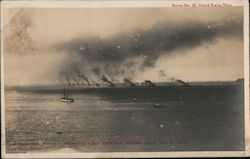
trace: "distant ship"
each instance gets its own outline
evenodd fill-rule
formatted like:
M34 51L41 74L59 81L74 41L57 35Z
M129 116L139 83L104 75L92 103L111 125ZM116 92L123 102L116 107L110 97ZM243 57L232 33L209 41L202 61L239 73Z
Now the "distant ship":
M233 81L219 81L197 82L185 82L181 80L176 80L172 82L158 82L156 83L149 80L145 80L144 82L140 83L134 83L130 80L126 80L122 83L118 83L108 82L99 84L95 82L91 85L84 85L69 83L66 89L65 84L54 85L43 85L21 86L14 86L8 87L5 89L10 90L21 91L25 92L29 91L30 92L51 93L55 93L62 94L63 92L63 97L60 99L64 102L73 102L74 100L71 96L73 92L76 93L85 93L89 92L96 93L103 93L106 91L114 91L119 90L126 89L126 91L136 91L140 89L144 89L144 90L148 89L149 91L154 90L158 88L183 88L185 89L191 87L196 87L196 88L200 86L204 87L211 86L231 86L240 87L244 86L244 78ZM155 107L160 107L157 105L155 105Z

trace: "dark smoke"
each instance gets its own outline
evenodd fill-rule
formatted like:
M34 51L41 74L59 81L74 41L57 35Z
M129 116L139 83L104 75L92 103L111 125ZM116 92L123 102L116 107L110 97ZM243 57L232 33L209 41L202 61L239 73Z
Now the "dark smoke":
M79 71L77 75L81 78L86 81L89 86L91 85L88 78L84 73L80 72Z
M75 84L79 85L82 84L90 86L91 84L90 80L89 79L82 71L84 71L84 69L81 69L83 68L77 66L77 64L71 63L66 63L66 64L59 75L59 81L64 84L65 84L66 81L66 84Z
M125 78L122 80L126 83L130 84L131 87L135 87L137 85L130 80L131 79Z
M149 80L145 80L145 84L149 86L156 86L154 83Z
M67 52L71 54L76 58L72 60L73 64L82 69L90 75L93 74L99 78L101 73L108 75L112 81L119 81L126 77L133 77L137 70L142 71L148 67L153 67L157 60L164 55L171 55L176 50L188 49L192 49L201 45L214 42L219 38L226 38L230 37L243 39L243 17L233 17L217 22L209 23L191 22L179 24L158 24L148 30L139 29L132 32L120 34L109 38L103 39L98 37L88 38L80 38L69 41L56 44L56 45L52 48L62 52ZM107 83L112 82L104 76L100 78ZM88 70L85 66L91 67Z
M102 75L102 79L105 83L106 82L110 84L110 86L114 87L115 86L114 83L107 79L108 78L104 75Z

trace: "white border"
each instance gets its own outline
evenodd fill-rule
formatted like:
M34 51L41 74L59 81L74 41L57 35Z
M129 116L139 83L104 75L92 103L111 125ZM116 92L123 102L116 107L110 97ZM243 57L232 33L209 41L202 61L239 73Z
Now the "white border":
M172 7L172 4L182 4L186 3L187 4L198 3L202 4L213 3L220 4L225 3L230 4L233 6L240 6L247 5L249 1L245 0L91 0L71 0L73 1L67 0L49 0L25 0L6 0L1 2L3 3L5 8L18 8L22 7L29 8L78 8L99 8L122 7L120 8L128 7L132 8L143 7Z
M249 29L249 4L247 0L228 0L196 1L157 1L148 0L144 1L79 1L1 1L1 21L3 18L3 8L23 8L21 7L30 8L100 8L123 7L171 7L171 3L177 4L181 4L185 3L189 4L194 3L229 3L235 6L244 6L244 78L245 90L244 88L245 102L244 108L245 116L245 151L185 151L163 152L111 152L89 153L30 153L10 154L6 154L5 145L5 122L4 89L4 60L3 36L2 31L4 28L2 21L1 24L1 80L1 137L1 141L2 157L5 158L111 158L124 157L128 158L137 157L228 157L245 156L249 156L250 146L249 111L250 113L249 106Z
M3 3L0 3L1 11L0 9L1 13L1 24L0 22L1 26L1 33L0 31L1 35L1 57L0 55L1 59L0 58L1 62L1 144L2 156L4 157L6 153L5 144L5 106L4 102L5 104L4 87L4 57L3 44L2 46L3 42L3 20L2 22L3 16Z
M245 94L244 101L244 108L245 126L245 147L246 155L249 156L250 156L250 128L249 130L250 125L250 121L249 114L250 116L249 97L249 49L250 51L249 44L249 3L244 6L244 79L245 77L244 84L244 96Z

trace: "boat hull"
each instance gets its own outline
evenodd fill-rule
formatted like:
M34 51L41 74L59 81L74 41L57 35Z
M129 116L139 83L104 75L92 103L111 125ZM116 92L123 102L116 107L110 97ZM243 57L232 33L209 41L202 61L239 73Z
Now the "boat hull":
M60 100L63 102L73 102L74 100L70 98L69 99L63 98Z

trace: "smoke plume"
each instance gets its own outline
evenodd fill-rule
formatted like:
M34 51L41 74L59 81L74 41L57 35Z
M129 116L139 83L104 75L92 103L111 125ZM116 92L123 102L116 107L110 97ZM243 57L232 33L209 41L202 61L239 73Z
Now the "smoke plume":
M114 83L109 80L108 79L105 75L102 75L102 79L105 83L106 82L110 84L110 86L115 86Z
M62 70L68 70L65 73L72 77L76 73L78 77L84 79L89 84L89 75L95 79L99 79L112 85L114 81L121 81L126 77L132 78L134 74L144 70L146 68L153 67L159 58L166 55L172 55L177 49L179 53L184 49L192 49L205 44L210 44L216 42L216 39L221 38L230 38L230 37L243 39L243 17L231 17L222 21L206 23L194 22L163 24L154 25L151 29L145 30L139 29L132 32L125 32L109 38L94 37L90 38L79 38L64 42L57 43L53 48L60 52L63 52L71 56L70 61ZM161 72L161 76L168 76L162 72ZM108 80L107 76L112 80Z
M126 83L130 84L131 87L135 87L137 85L133 83L130 79L126 78L125 78L122 80Z

